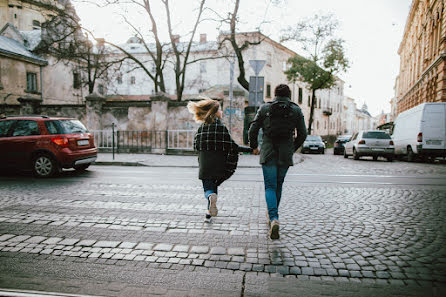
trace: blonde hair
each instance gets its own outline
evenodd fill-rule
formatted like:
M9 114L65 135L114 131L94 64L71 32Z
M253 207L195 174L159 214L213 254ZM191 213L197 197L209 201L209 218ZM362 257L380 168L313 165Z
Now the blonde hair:
M210 124L215 122L216 114L221 106L218 101L208 98L202 100L197 102L192 102L192 101L188 103L187 107L190 113L194 114L194 119L197 123L201 123Z

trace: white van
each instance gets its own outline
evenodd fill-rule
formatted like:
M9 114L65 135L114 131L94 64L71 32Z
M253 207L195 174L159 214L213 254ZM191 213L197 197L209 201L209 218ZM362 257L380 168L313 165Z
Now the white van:
M417 157L424 159L431 157L446 156L446 102L441 102L437 103L423 103L399 114L394 123L392 138L394 143L395 153L396 156L407 156L408 161L412 161Z

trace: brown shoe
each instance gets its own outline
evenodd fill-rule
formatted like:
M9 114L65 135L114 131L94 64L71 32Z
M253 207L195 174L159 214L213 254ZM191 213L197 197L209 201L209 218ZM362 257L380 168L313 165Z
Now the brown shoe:
M279 239L279 224L278 220L274 219L271 223L271 225L269 233L270 237L272 240Z

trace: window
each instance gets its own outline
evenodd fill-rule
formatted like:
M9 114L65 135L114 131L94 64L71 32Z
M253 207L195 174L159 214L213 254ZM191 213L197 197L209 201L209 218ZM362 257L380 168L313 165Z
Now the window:
M11 120L7 120L3 121L0 121L0 137L6 137L8 132L12 125L15 121Z
M287 63L285 60L283 63L283 67L282 67L284 72L287 71Z
M302 88L299 88L298 93L298 103L301 104L302 104L302 98L303 100L302 96L303 97L302 91L303 93Z
M18 120L15 126L13 131L12 136L25 136L36 135L40 135L38 125L36 121L26 120Z
M206 63L207 62L204 61L200 62L200 73L204 73L208 72L206 70Z
M122 75L120 75L122 74L118 75L117 79L117 83L119 84L122 84Z
M98 92L102 95L104 95L104 86L101 84L99 84L98 87Z
M37 74L35 73L27 72L27 87L26 91L31 92L37 92Z
M79 89L81 86L80 74L75 72L73 74L73 88L75 89Z
M362 137L368 139L366 138L377 139L391 139L390 135L385 132L365 132Z
M45 121L45 125L50 135L51 134L64 134L83 133L87 133L88 131L85 127L80 121L76 120L56 120L52 121Z
M319 99L318 104L319 102L318 107L320 110L321 108L321 99Z
M272 60L272 56L270 52L268 52L267 55L267 63L266 61L267 65L267 66L271 67Z
M269 84L267 84L266 93L266 97L270 98L271 96L271 85Z
M37 20L33 20L32 25L33 23L33 30L40 30L41 26L40 22Z
M136 80L135 76L131 76L130 82L131 84L135 84L136 82Z
M311 98L312 97L308 96L308 107L312 106L311 105Z

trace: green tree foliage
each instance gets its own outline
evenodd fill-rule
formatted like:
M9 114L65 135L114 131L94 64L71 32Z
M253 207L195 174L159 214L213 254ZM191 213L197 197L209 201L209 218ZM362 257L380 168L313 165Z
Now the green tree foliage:
M297 55L289 59L291 66L285 73L289 81L300 81L306 83L312 91L312 95L308 133L311 134L314 110L316 102L316 96L315 94L317 90L331 88L336 82L338 73L345 72L349 65L348 59L346 57L342 39L335 38L334 34L339 24L332 15L316 15L312 18L303 20L297 23L294 27L290 27L283 31L281 41L295 41L302 49L306 53L306 57Z

